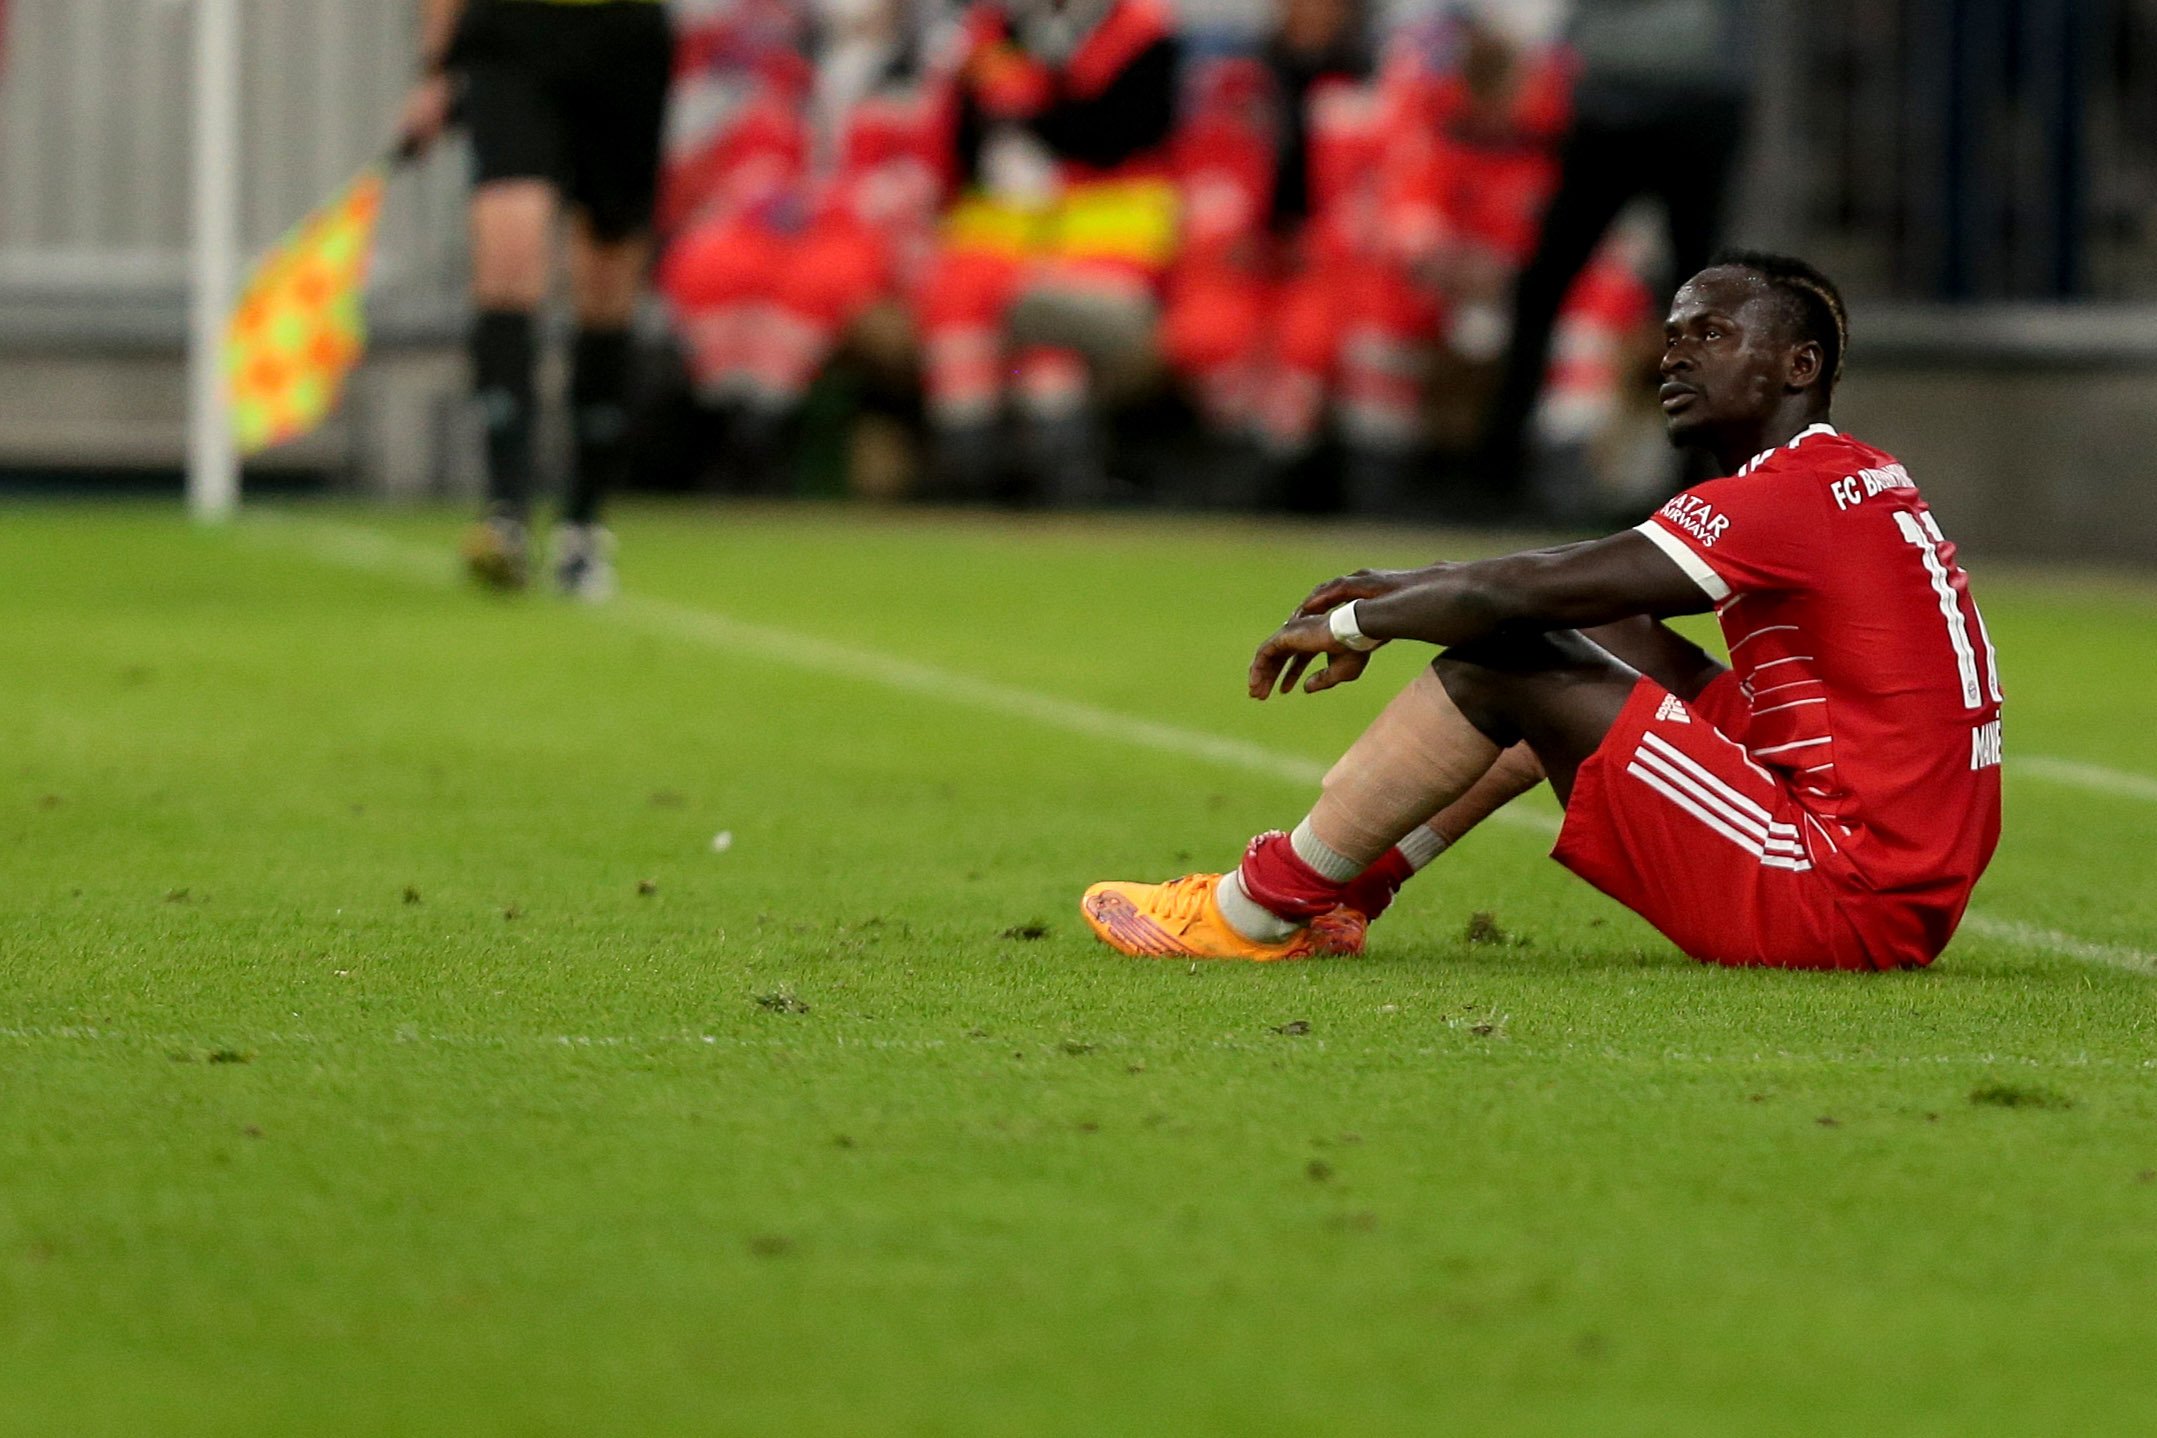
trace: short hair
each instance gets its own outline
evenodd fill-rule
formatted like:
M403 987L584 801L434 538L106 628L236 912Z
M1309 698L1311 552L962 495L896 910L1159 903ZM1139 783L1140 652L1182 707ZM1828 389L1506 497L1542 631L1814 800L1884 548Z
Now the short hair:
M1758 274L1782 300L1794 327L1807 339L1820 344L1830 393L1841 377L1849 336L1847 309L1838 288L1822 271L1802 259L1766 251L1737 249L1720 252L1710 260L1709 268L1739 268Z

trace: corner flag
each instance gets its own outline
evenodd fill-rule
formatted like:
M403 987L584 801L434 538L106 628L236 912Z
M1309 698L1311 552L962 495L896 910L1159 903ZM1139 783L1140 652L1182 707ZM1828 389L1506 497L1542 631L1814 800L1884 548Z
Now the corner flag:
M385 165L378 163L363 171L343 192L295 226L257 263L228 322L222 355L232 404L233 435L240 452L246 456L310 432L332 411L367 342L362 298L372 258L385 184Z

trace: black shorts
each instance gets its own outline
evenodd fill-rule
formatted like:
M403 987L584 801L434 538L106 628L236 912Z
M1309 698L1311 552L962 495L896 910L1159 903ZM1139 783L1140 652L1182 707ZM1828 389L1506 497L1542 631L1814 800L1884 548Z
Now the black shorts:
M673 46L664 6L647 0L614 0L610 3L558 4L535 0L472 0L452 56L465 81L463 115L472 140L475 184L514 179L545 179L558 187L569 204L585 212L598 239L619 240L649 230L655 204Z

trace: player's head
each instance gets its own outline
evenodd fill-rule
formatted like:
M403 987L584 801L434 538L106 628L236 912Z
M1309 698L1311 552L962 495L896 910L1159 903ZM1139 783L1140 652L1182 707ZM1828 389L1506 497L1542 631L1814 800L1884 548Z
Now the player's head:
M1671 440L1680 444L1713 444L1718 435L1739 435L1768 426L1779 417L1821 417L1827 412L1847 344L1847 318L1841 295L1826 276L1803 260L1757 251L1725 251L1679 290L1667 320L1661 396Z

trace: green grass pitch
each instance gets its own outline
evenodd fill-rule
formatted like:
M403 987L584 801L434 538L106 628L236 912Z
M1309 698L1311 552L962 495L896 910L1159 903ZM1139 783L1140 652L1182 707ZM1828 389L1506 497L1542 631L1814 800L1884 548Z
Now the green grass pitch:
M1973 565L2008 687L2008 835L1963 936L1931 972L1864 978L1703 970L1544 858L1552 802L1475 835L1414 885L1363 959L1267 968L1128 962L1092 945L1074 909L1085 882L1223 866L1250 832L1297 818L1316 772L1411 672L1405 645L1348 691L1255 706L1239 694L1251 644L1315 580L1358 563L1426 559L1444 540L1401 532L650 507L620 520L629 595L603 611L468 594L449 581L452 515L299 510L202 533L162 510L24 509L0 524L0 975L0 1430L8 1433L1971 1434L2157 1432L2157 632L2157 588Z

